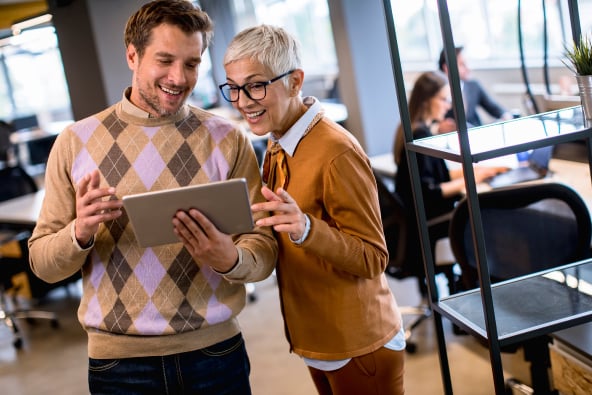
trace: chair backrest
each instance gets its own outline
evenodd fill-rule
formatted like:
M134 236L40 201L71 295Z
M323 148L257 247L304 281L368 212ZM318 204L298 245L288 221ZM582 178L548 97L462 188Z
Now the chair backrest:
M495 282L512 278L567 264L590 256L591 224L590 214L584 201L574 190L564 184L554 183L535 183L531 184L519 184L479 194L479 203L485 241L486 257L491 281ZM456 207L453 213L450 225L449 236L453 252L462 270L465 286L471 288L477 286L476 260L468 210L467 200L463 199Z
M12 132L10 125L4 121L0 120L0 162L7 162L9 158L8 152L12 149L12 145L10 139L10 135Z
M3 201L30 193L36 192L38 189L36 182L23 168L17 165L18 166L8 166L0 169L0 201Z
M387 273L391 274L404 267L407 259L407 245L408 229L406 213L403 202L399 196L394 191L390 191L384 182L381 176L375 173L376 178L381 216L386 243L389 254L389 263L387 269Z

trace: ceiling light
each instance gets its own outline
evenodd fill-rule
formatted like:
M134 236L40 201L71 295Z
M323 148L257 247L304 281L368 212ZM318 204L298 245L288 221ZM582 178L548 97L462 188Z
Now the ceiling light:
M30 28L50 22L52 19L52 14L44 14L38 16L21 21L13 24L11 27L13 35L18 35L24 30Z

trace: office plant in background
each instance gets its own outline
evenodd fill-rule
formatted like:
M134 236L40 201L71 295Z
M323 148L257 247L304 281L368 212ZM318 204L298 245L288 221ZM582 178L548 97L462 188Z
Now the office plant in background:
M584 114L587 120L592 120L592 40L590 36L581 35L579 43L574 42L571 47L566 47L565 54L567 59L564 63L576 76Z

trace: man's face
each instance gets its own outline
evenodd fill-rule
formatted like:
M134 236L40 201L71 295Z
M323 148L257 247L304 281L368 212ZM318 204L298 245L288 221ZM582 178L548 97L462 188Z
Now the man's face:
M463 55L462 52L457 55L457 63L458 67L459 77L462 81L469 79L470 71Z
M201 62L201 56L203 45L202 33L198 32L187 34L177 27L166 24L162 24L152 30L150 40L141 58L135 47L130 44L127 49L127 61L130 68L133 72L132 89L130 100L137 106L155 117L167 116L177 113L193 90L197 82L198 74L198 67Z

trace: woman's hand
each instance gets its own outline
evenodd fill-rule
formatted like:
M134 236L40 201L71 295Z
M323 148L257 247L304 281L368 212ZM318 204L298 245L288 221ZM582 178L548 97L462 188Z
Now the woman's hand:
M253 204L250 209L254 212L269 211L271 216L260 219L256 222L256 226L272 226L275 231L289 233L291 240L299 240L305 232L306 222L305 216L293 198L282 188L278 188L275 193L267 187L263 185L262 192L263 196L267 199L267 202Z

